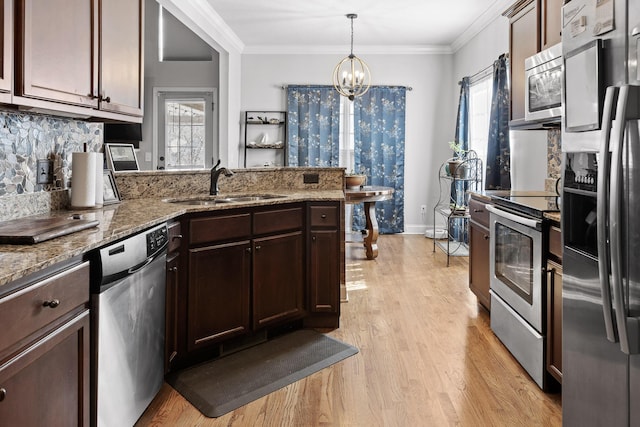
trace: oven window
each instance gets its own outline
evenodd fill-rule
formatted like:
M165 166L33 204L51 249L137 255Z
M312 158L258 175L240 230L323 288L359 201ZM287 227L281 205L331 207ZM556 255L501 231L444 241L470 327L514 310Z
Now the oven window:
M497 278L530 304L532 304L533 270L533 240L530 236L523 234L500 223L496 223L495 228L496 232L495 241L495 274Z
M561 106L562 69L562 65L554 68L530 75L528 79L529 105L529 111L534 112Z

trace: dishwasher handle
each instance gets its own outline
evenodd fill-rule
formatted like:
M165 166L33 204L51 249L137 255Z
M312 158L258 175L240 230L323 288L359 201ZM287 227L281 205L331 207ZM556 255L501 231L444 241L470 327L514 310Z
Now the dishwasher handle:
M168 245L169 244L165 244L153 255L148 257L145 261L141 263L136 266L129 268L126 273L128 275L132 275L146 267L149 264L164 253L164 251Z

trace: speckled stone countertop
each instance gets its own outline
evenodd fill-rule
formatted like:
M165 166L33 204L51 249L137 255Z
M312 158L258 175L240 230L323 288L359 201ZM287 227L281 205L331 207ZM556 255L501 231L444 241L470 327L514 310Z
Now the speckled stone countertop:
M559 212L545 212L544 215L544 217L549 219L557 223L558 227L560 225L561 221L561 213Z
M86 219L96 219L101 223L96 227L32 245L0 245L0 294L4 293L2 287L14 281L53 265L84 254L91 250L187 213L194 212L231 209L243 207L272 205L304 201L334 201L345 200L341 181L334 179L335 183L324 188L306 189L277 188L271 183L270 193L286 196L282 198L243 202L226 203L217 205L195 206L166 202L162 200L167 197L206 196L200 187L198 192L190 193L165 194L160 196L126 199L117 204L104 206L103 208L80 210L60 210L28 217L32 218L44 218L80 214ZM247 191L233 191L234 194L253 193L257 191L255 187L244 189ZM338 174L344 174L342 169Z

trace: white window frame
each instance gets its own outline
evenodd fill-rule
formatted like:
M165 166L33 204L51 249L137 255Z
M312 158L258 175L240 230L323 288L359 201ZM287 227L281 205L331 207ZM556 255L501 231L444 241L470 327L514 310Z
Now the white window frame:
M493 80L491 72L469 84L469 149L474 150L482 161L483 168L482 173L482 177L483 191L485 183L484 177L486 165L491 108L493 85Z

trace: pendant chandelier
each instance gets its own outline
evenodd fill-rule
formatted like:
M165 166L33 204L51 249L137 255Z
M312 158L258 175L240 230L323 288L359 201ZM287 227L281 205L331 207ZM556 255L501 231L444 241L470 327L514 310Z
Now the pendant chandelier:
M353 54L353 21L358 15L352 13L345 16L351 20L351 50L350 55L341 60L334 69L333 78L333 83L336 90L342 95L352 100L356 97L364 94L368 91L370 84L370 72L368 66L364 61Z

